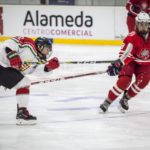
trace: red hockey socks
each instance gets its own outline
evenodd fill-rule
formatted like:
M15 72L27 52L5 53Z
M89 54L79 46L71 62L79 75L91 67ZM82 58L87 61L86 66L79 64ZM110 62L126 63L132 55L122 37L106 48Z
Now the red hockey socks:
M121 76L118 80L116 84L116 86L115 84L109 92L108 95L108 100L112 102L113 101L123 92L125 91L123 90L126 90L129 86L131 82L131 80L132 78L128 76Z

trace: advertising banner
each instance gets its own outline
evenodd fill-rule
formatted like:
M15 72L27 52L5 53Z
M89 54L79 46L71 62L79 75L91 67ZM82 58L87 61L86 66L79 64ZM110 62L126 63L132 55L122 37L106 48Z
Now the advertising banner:
M15 35L24 36L29 36L34 37L43 36L55 38L76 39L103 39L101 40L110 39L114 39L119 36L126 33L125 16L125 11L122 12L123 16L118 15L121 10L117 11L115 7L95 7L66 6L43 6L35 5L37 6L17 5L2 5L0 8L0 31L1 35L8 36L17 36ZM119 17L120 18L116 18L116 16Z

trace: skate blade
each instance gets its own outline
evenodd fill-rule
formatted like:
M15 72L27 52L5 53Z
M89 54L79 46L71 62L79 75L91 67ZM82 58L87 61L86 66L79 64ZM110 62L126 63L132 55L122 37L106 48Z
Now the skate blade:
M36 120L27 120L21 119L17 119L16 125L36 125L37 124Z
M127 109L126 111L124 108L123 109L120 103L118 106L118 109L121 111L119 112L126 113Z

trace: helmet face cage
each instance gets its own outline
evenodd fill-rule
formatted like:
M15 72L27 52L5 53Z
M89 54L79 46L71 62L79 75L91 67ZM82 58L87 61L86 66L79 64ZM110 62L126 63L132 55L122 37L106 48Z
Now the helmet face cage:
M136 20L136 29L139 33L144 34L148 33L149 31L150 19L149 14L142 12L138 14L135 20Z
M35 42L36 48L37 46L38 54L39 52L41 56L42 54L42 59L46 59L50 57L52 53L52 50L53 39L51 39L44 37L40 37L36 39ZM51 51L49 51L48 55L45 56L42 52L45 47L49 48L50 50L51 48Z

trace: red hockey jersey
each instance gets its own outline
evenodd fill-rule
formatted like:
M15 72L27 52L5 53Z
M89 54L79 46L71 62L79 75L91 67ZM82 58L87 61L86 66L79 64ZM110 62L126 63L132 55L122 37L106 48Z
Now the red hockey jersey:
M133 61L134 61L139 64L142 65L150 65L150 34L148 34L146 40L137 33L134 31L132 32L125 38L123 42L124 44L119 54L120 59L124 65L126 65Z

